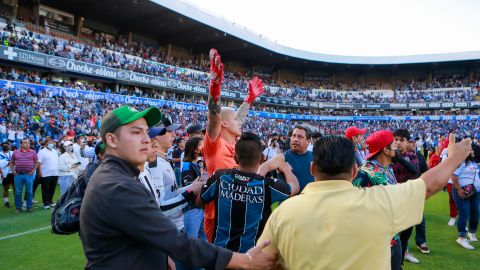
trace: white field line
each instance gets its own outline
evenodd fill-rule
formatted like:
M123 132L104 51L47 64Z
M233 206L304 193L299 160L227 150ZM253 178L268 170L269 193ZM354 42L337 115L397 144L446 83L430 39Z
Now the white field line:
M21 236L28 234L29 234L45 230L51 228L51 226L45 226L47 227L42 227L40 228L27 231L15 234L5 236L1 237L0 236L0 241L4 240Z

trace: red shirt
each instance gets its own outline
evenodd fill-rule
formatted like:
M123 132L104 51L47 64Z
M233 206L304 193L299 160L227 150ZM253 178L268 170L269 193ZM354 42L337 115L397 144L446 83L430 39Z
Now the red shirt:
M235 149L235 141L229 144L227 141L220 136L213 142L207 133L205 137L205 141L203 151L203 156L206 164L209 177L217 170L222 169L229 169L233 168L237 165L234 159ZM215 209L213 203L208 203L210 204L205 205L204 211L205 219L215 219Z

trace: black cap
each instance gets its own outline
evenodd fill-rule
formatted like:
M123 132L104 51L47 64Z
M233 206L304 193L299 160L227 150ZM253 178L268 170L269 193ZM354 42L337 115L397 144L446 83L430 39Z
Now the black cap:
M201 125L197 124L193 124L189 126L186 131L187 131L187 134L190 134L199 132L203 132L205 130Z
M179 124L174 124L172 119L170 118L172 117L165 116L163 117L162 117L160 122L157 126L150 128L148 133L150 138L154 138L156 136L161 136L165 135L166 131L175 131L181 127L181 125Z

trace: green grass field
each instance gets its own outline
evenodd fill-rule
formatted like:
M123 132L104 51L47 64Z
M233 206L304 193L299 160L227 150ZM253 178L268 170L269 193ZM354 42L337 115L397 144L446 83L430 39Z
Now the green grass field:
M50 210L45 210L37 204L33 213L26 213L14 214L14 206L10 209L3 207L3 202L0 208L0 269L10 270L31 269L39 270L62 269L83 269L85 260L78 235L64 236L52 235L49 228L50 224ZM469 270L480 269L480 243L472 243L478 249L470 251L463 249L455 242L456 236L456 227L447 227L448 215L448 195L442 191L427 202L425 212L427 223L427 242L431 250L431 254L427 255L420 254L414 244L414 240L410 240L411 253L422 261L417 266L407 262L404 269L410 270L423 269L444 269ZM37 229L41 230L5 239L4 237L22 233ZM41 200L40 187L35 197L37 200ZM13 205L13 197L10 201Z

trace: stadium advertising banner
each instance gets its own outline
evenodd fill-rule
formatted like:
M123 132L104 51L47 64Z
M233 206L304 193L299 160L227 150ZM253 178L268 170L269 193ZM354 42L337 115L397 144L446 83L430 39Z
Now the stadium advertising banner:
M206 86L138 73L129 71L106 67L69 59L44 54L6 46L0 45L0 59L49 68L113 80L121 81L139 84L151 87L166 88L180 91L197 93L202 94L208 94L208 89ZM480 107L479 102L460 102L454 103L450 102L442 103L437 102L429 103L373 103L369 104L361 103L329 103L286 100L268 97L260 97L258 101L264 103L300 107L311 107L323 109L410 109L418 109L457 108ZM221 96L232 98L243 99L246 95L237 92L222 90Z
M81 98L93 100L102 100L125 104L142 105L140 104L159 107L172 107L187 110L207 111L207 106L200 104L196 104L156 99L145 98L100 92L74 89L44 85L4 80L0 80L0 88L15 91L17 95L25 94L30 91L37 94L41 93L45 93L51 96L58 96L70 98ZM471 121L473 120L480 121L480 116L402 116L334 116L302 115L265 112L250 111L249 115L266 118L270 118L290 120L321 121L392 121L425 120L466 120Z

